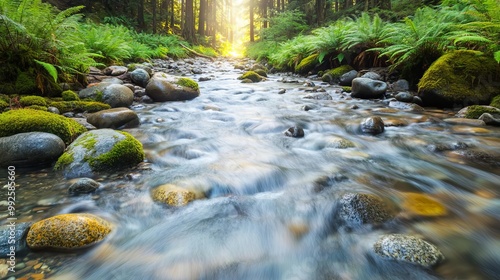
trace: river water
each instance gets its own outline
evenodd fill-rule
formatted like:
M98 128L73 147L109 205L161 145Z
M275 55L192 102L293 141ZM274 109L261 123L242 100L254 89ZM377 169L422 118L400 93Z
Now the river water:
M143 143L148 163L147 167L101 177L102 188L96 195L67 197L68 182L50 170L18 170L17 213L20 222L35 220L61 213L90 212L114 222L115 230L103 243L89 250L69 253L31 252L22 259L29 265L30 260L50 266L43 273L57 279L498 279L500 272L500 162L500 129L493 127L474 127L447 123L442 120L454 116L454 111L427 110L420 114L388 108L386 101L352 99L337 87L314 82L327 92L310 92L312 88L303 86L304 78L275 75L260 83L243 84L236 78L242 73L228 60L215 61L201 76L212 77L210 81L200 82L201 95L192 101L149 104L136 104L132 107L140 116L141 126L127 130ZM442 251L447 260L433 269L425 269L415 265L382 259L373 253L372 246L379 236L388 233L401 233L417 235L433 243ZM337 217L339 198L347 192L372 193L391 201L400 212L393 221L377 227L368 225L353 229L342 226ZM150 193L151 188L170 183L196 190L206 196L183 207L166 207L153 202ZM414 216L402 202L408 192L426 194L445 205L448 214L438 217ZM387 126L385 132L376 136L361 134L359 124L368 116L381 116ZM304 138L286 137L283 132L294 126L304 127ZM24 276L40 272L28 267L16 276ZM300 81L296 83L281 82L291 79ZM354 147L343 147L349 140Z

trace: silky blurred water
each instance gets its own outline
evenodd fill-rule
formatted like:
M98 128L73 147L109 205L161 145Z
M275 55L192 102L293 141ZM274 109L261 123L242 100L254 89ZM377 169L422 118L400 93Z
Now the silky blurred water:
M242 84L237 78L242 72L234 69L229 61L218 61L213 70L200 76L211 76L212 80L200 83L201 95L192 101L134 105L133 109L140 115L141 126L127 130L143 143L151 170L134 170L99 178L103 187L96 195L69 197L66 192L68 182L50 170L18 170L18 216L27 221L68 212L92 212L112 221L116 228L104 242L92 249L83 251L55 268L52 276L58 279L496 279L500 273L500 246L499 235L500 203L499 196L500 163L496 161L500 152L500 129L488 126L482 129L445 123L442 119L453 116L454 112L431 110L421 113L385 109L388 105L381 101L351 99L337 87L322 85L332 100L309 98L321 93L310 92L299 83L282 83L283 76L271 75L267 81L255 84ZM446 257L445 262L433 269L425 269L415 265L382 259L373 253L372 245L384 233L404 233L417 235L435 244ZM353 229L345 227L336 217L339 198L347 192L372 193L391 201L400 213L395 220L378 227L368 225ZM150 195L151 188L168 183L196 190L208 197L177 208L164 206L153 202ZM446 206L448 214L441 217L410 217L402 202L406 192L426 193ZM387 123L398 123L403 126L389 126L379 136L363 135L358 126L364 118L377 115ZM284 131L293 126L304 127L305 138L285 137ZM463 155L469 150L482 152L476 161ZM30 253L30 258L36 258L39 253ZM280 89L286 89L286 94L278 94ZM307 104L312 110L302 110Z

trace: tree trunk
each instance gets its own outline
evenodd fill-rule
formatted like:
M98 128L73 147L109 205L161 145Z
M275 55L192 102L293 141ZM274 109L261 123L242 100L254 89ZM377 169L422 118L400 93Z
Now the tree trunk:
M196 40L194 24L193 0L185 0L185 14L183 27L182 32L183 38L189 42L195 42Z
M172 33L174 32L175 18L175 11L174 7L175 3L174 0L169 0L171 5L170 12L170 29L172 32Z
M254 28L254 10L254 0L249 0L249 18L250 38L250 42L254 42L255 41Z
M144 0L139 0L138 3L138 8L137 19L138 25L140 30L143 31L145 26L144 15Z
M205 36L205 32L206 18L207 15L206 11L207 1L205 0L200 0L200 4L198 22L198 34L201 36Z
M152 10L152 33L155 34L156 32L157 21L156 12L157 1L155 0L151 0Z

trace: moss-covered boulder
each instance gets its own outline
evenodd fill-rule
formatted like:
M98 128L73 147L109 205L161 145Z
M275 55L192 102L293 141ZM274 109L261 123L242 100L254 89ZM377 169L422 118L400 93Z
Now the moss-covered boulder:
M126 132L109 129L99 129L86 132L81 135L72 143L68 147L62 156L58 159L54 168L56 170L62 170L65 178L92 177L98 173L118 170L136 165L144 160L144 152L141 143L131 135Z
M185 205L194 200L202 197L202 195L193 190L188 189L177 186L173 184L164 184L153 189L151 193L152 197L154 201L166 204L170 206L181 206Z
M305 74L314 69L315 66L319 63L318 58L318 54L312 54L305 58L300 61L300 63L295 66L295 72L302 74Z
M61 93L62 99L65 101L79 101L80 99L77 93L71 90L66 90Z
M155 75L151 78L146 87L146 93L154 102L179 101L190 100L199 96L200 92L198 83L191 79L183 77L181 78L167 75L163 73L156 73L160 75Z
M71 214L64 214L51 217L40 221L33 224L30 228L27 235L26 240L28 247L32 249L79 249L88 247L97 243L105 238L112 230L111 224L105 220L95 215L83 213L73 213Z
M500 109L500 95L497 95L497 96L493 98L490 104L490 106L495 107Z
M248 71L239 77L237 78L240 80L250 80L255 83L258 82L262 81L264 78L258 74L254 71Z
M425 106L449 107L447 108L460 107L477 104L489 104L494 96L500 94L500 64L496 63L490 56L485 55L480 52L467 50L460 50L451 52L444 55L434 62L425 73L418 84L418 92Z
M334 83L338 83L340 78L343 74L347 73L350 71L355 70L349 65L343 65L336 68L325 71L322 76L322 80L323 82Z
M46 132L54 134L58 136L67 144L71 143L75 139L81 134L85 132L86 128L74 120L58 115L40 110L26 109L20 109L16 110L11 110L0 114L0 137L10 136L16 134L26 132Z
M38 96L24 96L19 99L19 103L24 107L33 106L31 105L43 106L47 107L47 102L44 97Z
M54 170L62 170L65 178L92 177L98 173L118 170L134 166L143 161L145 157L142 144L130 134L125 132L108 129L99 129L86 132L79 137L70 145L62 156L57 160Z
M456 115L458 117L468 118L471 119L478 119L482 114L486 113L500 116L500 108L497 108L492 106L472 105L473 106L468 106L460 110Z
M97 112L103 110L109 109L112 107L109 105L101 102L93 101L56 101L50 103L50 106L57 108L61 114L68 112L72 112L79 113L83 112L92 113Z

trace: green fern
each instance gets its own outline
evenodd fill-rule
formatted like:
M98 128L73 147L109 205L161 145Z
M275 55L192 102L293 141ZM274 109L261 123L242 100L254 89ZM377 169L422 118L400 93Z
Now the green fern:
M43 67L49 74L54 80L54 82L57 82L58 75L57 70L52 64L43 62L35 59L35 62Z

